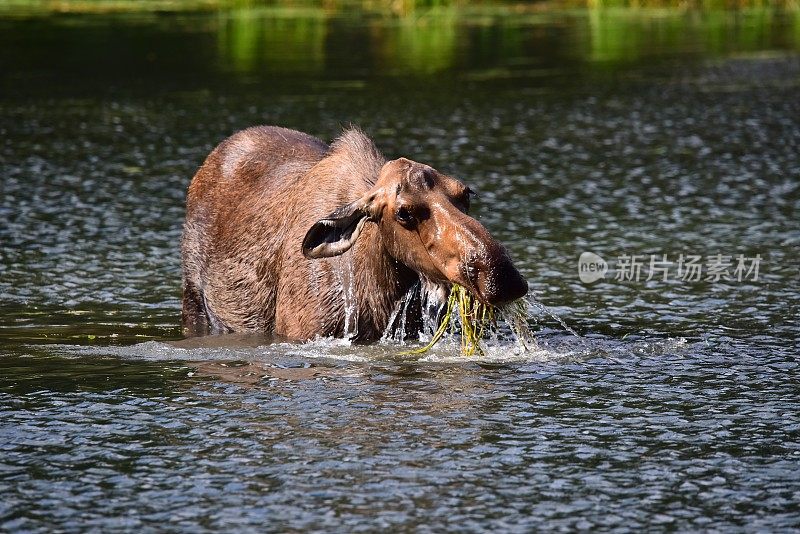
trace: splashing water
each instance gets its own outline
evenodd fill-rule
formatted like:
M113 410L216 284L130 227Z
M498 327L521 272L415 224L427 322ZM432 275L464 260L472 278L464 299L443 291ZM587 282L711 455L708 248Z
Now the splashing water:
M476 299L464 288L454 283L446 301L440 296L436 285L415 284L397 303L381 341L396 341L402 344L411 332L407 331L406 317L412 301L419 298L422 314L423 326L416 339L427 343L421 347L404 351L400 355L417 355L424 354L445 337L460 338L460 353L467 356L486 354L486 341L497 344L510 339L523 352L538 349L529 321L537 315L545 314L556 320L566 332L580 340L584 339L560 317L553 311L531 295L499 307L487 306Z
M541 313L547 314L558 322L562 328L564 328L567 332L576 337L582 339L582 337L572 328L566 324L564 320L548 307L542 303L534 296L530 294L515 302L523 303L530 310L531 307Z
M393 311L390 316L387 326L381 338L381 342L394 342L403 343L406 336L406 325L410 304L417 296L421 288L420 283L416 283L410 287L400 300L398 300Z
M403 344L409 339L424 340L433 336L439 325L439 318L444 307L446 292L441 285L424 280L420 280L412 286L395 305L381 339L384 344L389 342ZM419 312L421 324L411 324L409 320L410 314Z
M488 336L494 341L499 341L502 330L499 324L504 323L516 345L525 351L534 341L527 322L529 305L524 301L517 301L501 308L486 305L478 300L466 289L454 283L446 302L436 301L438 307L422 307L426 310L434 309L438 311L434 314L423 314L427 319L426 324L436 326L427 344L421 347L405 351L401 355L418 355L427 352L447 334L460 337L460 350L463 355L485 355L483 340ZM443 316L441 321L436 322L439 315ZM431 291L425 291L429 296Z
M344 314L343 337L349 340L355 339L358 334L358 307L354 288L355 284L355 277L352 253L348 253L339 257L338 266L336 270L336 277L339 285L343 303Z
M446 304L448 296L446 286L423 279L422 281L421 296L422 328L420 334L420 338L432 337L438 328L440 322L440 318Z

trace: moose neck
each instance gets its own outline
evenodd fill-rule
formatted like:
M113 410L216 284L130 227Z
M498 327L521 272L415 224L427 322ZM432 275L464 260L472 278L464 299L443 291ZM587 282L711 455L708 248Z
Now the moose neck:
M365 228L352 250L352 268L353 278L350 287L343 287L345 306L345 333L349 323L353 326L358 325L354 338L359 341L373 341L379 339L386 329L392 314L399 301L419 279L416 273L390 256L385 247L380 233L375 226L371 225ZM348 305L356 305L355 317L347 315L353 311L346 309Z
M419 279L415 273L389 255L377 226L367 222L350 251L337 258L331 258L333 267L340 279L343 304L342 330L336 334L345 336L355 334L354 339L361 341L370 341L379 339L385 330L396 304ZM375 185L385 161L371 140L359 129L348 129L332 144L326 155L309 173L308 183L336 183L333 206L339 206L356 200L365 194Z

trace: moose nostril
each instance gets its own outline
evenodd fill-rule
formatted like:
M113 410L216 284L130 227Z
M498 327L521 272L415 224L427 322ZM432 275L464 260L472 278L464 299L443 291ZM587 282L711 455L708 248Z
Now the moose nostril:
M528 292L528 286L527 282L508 259L505 259L484 272L482 276L478 276L478 289L486 300L495 305L503 304L517 299L522 297Z
M461 265L462 274L464 278L469 284L473 286L478 286L478 281L479 269L471 262L466 262Z
M524 297L529 290L527 281L517 270L517 269L510 265L510 271L505 279L505 283L506 295L504 299L505 302L509 302Z

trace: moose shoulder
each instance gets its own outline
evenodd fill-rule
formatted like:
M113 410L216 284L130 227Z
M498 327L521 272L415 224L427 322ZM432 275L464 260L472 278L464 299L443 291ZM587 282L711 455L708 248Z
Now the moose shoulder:
M183 326L188 335L256 330L297 339L351 334L362 342L380 338L398 301L417 283L441 289L443 295L454 281L488 304L503 304L527 293L527 283L515 268L503 247L468 213L470 190L459 181L426 165L402 158L386 162L370 139L357 129L348 130L329 146L305 133L264 125L238 132L213 149L189 185L182 249L183 283Z

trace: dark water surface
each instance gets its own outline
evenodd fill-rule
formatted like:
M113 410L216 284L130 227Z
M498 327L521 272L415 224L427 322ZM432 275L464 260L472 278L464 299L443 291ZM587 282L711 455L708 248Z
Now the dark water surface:
M244 531L413 529L422 531L641 530L785 531L800 528L800 22L797 12L549 11L464 8L393 17L302 9L255 9L206 13L42 14L0 12L0 515L0 531ZM284 124L330 140L349 122L365 128L389 157L408 156L459 176L479 191L477 216L511 251L537 298L582 335L577 339L540 308L532 306L538 346L525 353L507 341L491 341L483 358L463 358L447 343L418 361L399 357L396 345L352 346L346 342L274 343L254 335L180 342L180 271L178 248L187 182L210 148L235 130L258 123ZM702 280L680 280L676 265L647 281L651 255L677 262L679 256L701 256ZM587 250L603 257L611 267L605 278L589 286L578 278L578 257ZM640 280L619 280L621 260L635 254L643 263ZM729 279L705 280L716 255L730 256ZM737 256L761 259L758 275L736 277Z

